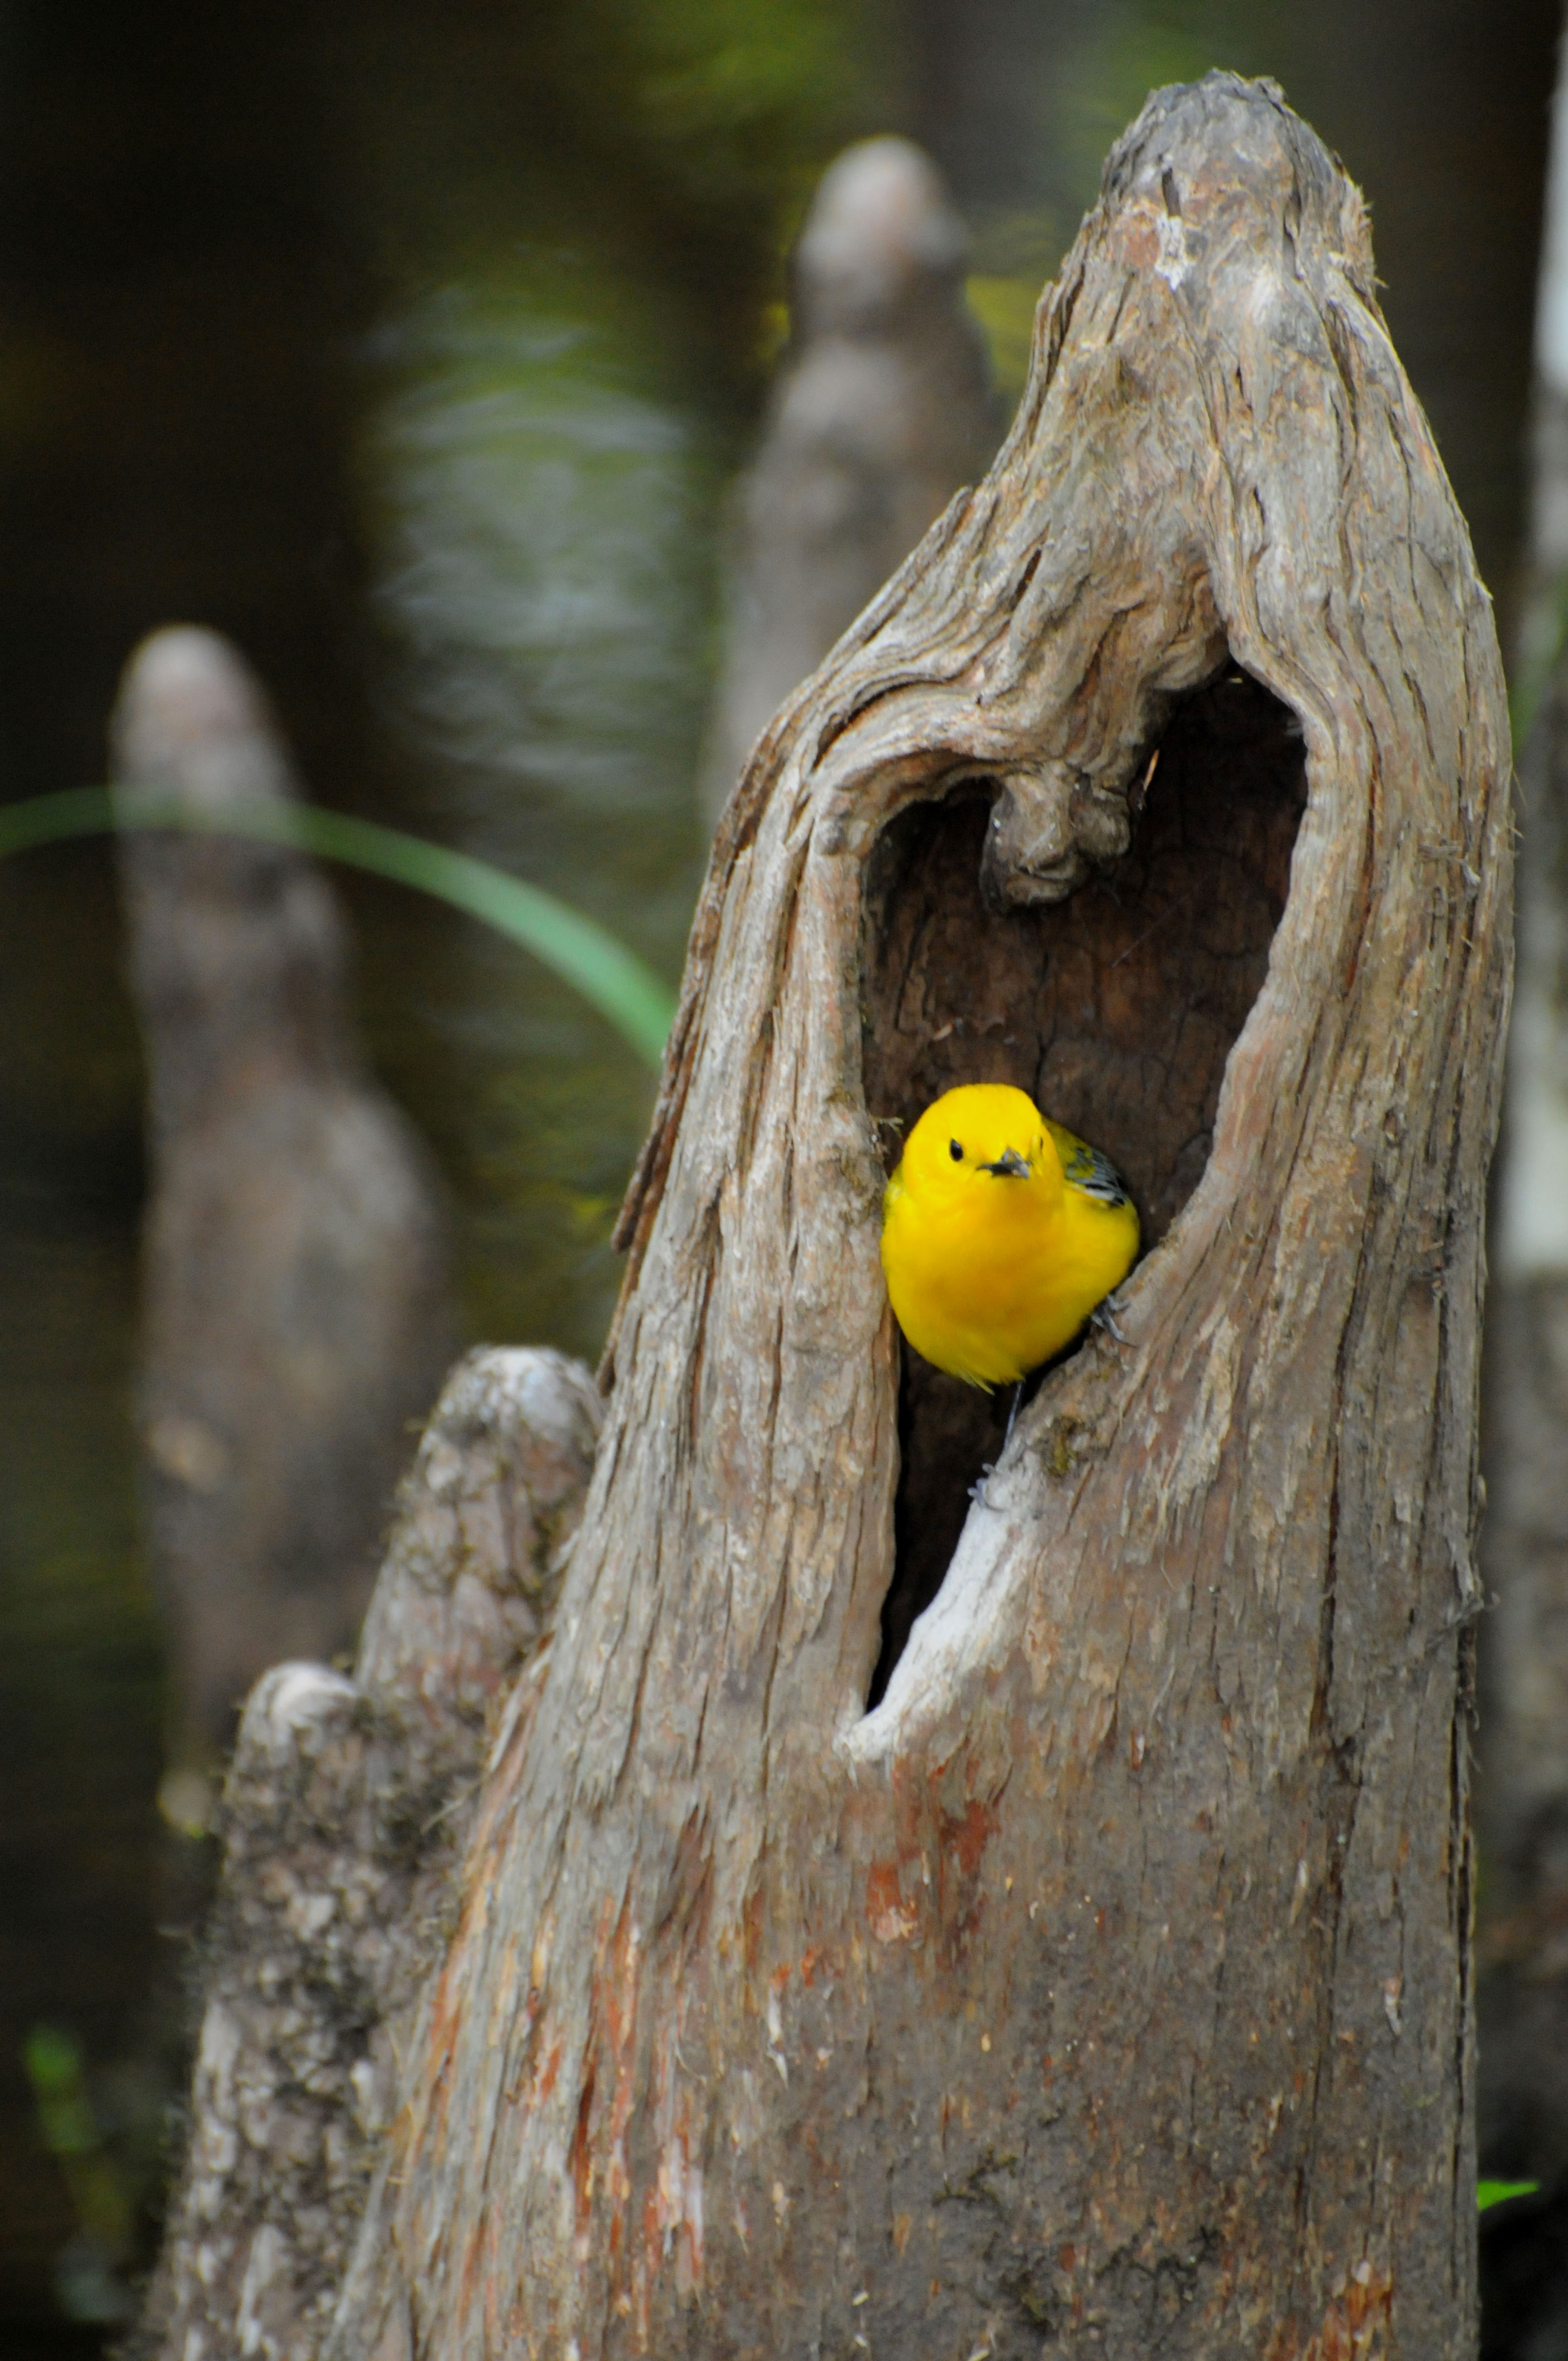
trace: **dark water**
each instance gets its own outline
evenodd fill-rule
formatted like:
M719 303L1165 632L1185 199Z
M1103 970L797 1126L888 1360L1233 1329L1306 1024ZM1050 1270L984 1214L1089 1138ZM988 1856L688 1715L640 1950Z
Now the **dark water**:
M229 630L269 680L315 796L477 851L591 909L674 981L701 855L696 781L713 642L714 553L724 492L754 414L783 245L821 163L860 131L906 127L933 147L976 231L976 266L1003 346L1091 196L1101 154L1152 83L1224 63L1275 73L1368 191L1391 327L1434 422L1486 576L1506 608L1519 544L1521 429L1556 8L1546 0L1293 9L1179 0L706 0L547 8L498 0L280 0L217 13L187 0L11 0L0 13L0 789L12 797L96 778L116 671L140 632L177 618ZM147 2010L172 1872L159 1821L159 1649L137 1537L129 1418L142 1084L106 853L88 845L0 864L0 2333L16 2353L64 2331L54 2272L82 2210L39 2141L17 2051L30 2026L59 2023L80 2043L104 2147L130 2191L143 2188L159 2106ZM435 1146L453 1191L468 1333L596 1350L618 1280L607 1232L650 1102L650 1080L608 1029L514 950L398 889L351 880L364 1021L379 1068Z

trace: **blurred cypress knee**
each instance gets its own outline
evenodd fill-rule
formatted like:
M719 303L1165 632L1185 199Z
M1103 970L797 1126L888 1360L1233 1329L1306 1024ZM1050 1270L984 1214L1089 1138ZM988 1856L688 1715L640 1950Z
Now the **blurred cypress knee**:
M150 1200L146 1225L139 1411L154 1564L170 1634L175 1761L197 1761L228 1742L243 1696L264 1670L284 1658L328 1658L352 1643L376 1571L395 1483L455 1347L446 1236L436 1179L418 1138L369 1076L348 1016L345 931L333 895L313 864L296 850L225 835L128 835L120 848L132 977L149 1065ZM260 684L216 634L183 627L161 631L141 645L126 672L112 731L116 778L173 789L203 817L298 793Z
M792 261L792 343L769 403L761 451L740 491L726 653L707 771L708 806L716 817L760 732L907 555L959 487L984 475L1002 426L981 333L962 298L967 236L931 161L908 140L883 136L856 144L833 162L819 186Z

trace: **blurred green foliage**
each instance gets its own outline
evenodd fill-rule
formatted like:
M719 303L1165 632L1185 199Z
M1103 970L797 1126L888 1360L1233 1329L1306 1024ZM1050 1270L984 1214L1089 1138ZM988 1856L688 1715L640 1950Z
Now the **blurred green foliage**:
M894 0L577 0L576 5L471 11L460 31L414 0L387 0L367 38L368 0L359 14L338 9L319 36L319 71L349 125L362 241L387 295L473 260L492 270L513 233L542 248L563 246L641 288L696 341L720 407L755 394L754 328L760 306L780 292L780 257L819 171L847 140L905 116L904 12ZM389 138L390 123L412 136Z
M1017 404L1026 381L1032 346L1034 322L1041 289L1034 276L1009 276L971 273L966 283L967 300L986 337L992 375L1000 391L1010 404Z
M1094 11L1080 38L1067 46L1052 87L1052 124L1062 168L1079 188L1084 206L1092 201L1105 157L1113 144L1135 116L1151 91L1168 83L1193 82L1215 67L1253 74L1278 71L1280 7L1272 0L1106 0Z
M879 22L870 10L836 0L665 0L655 9L633 0L600 0L570 13L588 89L614 102L599 79L605 57L622 60L625 126L657 156L694 205L742 209L771 222L782 202L804 203L816 170L887 97L893 32L891 11Z
M137 2212L135 2191L109 2145L88 2091L84 2059L76 2037L58 2026L40 2025L32 2028L23 2045L22 2062L33 2094L38 2135L66 2180L78 2227L55 2263L56 2293L65 2316L87 2324L123 2325L135 2314L135 2301L122 2275L135 2252Z

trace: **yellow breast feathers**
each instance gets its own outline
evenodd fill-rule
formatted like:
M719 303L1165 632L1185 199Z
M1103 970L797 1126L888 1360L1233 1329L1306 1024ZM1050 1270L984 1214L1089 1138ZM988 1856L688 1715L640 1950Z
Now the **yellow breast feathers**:
M1132 1267L1139 1244L1138 1218L1119 1175L1101 1152L1040 1114L1025 1092L1003 1084L974 1084L953 1089L936 1101L915 1126L884 1193L882 1257L893 1309L905 1336L916 1351L939 1368L984 1389L1019 1379L1064 1347Z

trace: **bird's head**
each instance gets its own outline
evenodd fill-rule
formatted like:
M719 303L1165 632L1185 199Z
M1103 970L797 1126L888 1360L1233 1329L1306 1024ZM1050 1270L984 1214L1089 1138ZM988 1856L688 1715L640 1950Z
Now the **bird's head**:
M1058 1153L1031 1098L1020 1089L1004 1084L971 1084L948 1091L924 1112L908 1137L901 1169L905 1186L929 1201L959 1202L980 1191L1012 1193L1026 1188L1031 1197L1060 1193L1064 1180Z

